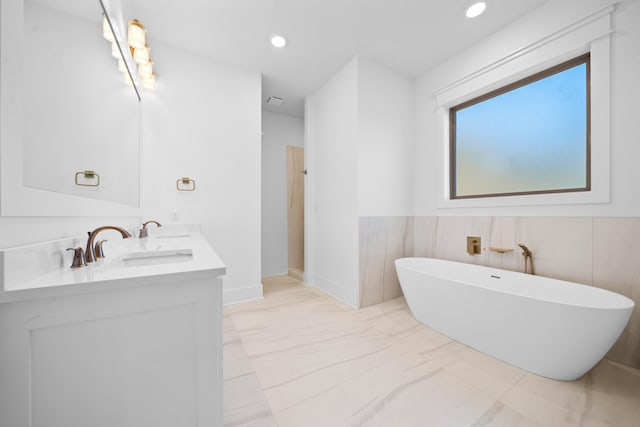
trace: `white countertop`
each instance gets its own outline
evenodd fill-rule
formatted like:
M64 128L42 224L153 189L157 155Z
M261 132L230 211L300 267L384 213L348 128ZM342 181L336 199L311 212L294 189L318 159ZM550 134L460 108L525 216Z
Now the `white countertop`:
M188 233L151 236L143 239L135 238L124 239L105 247L105 258L81 268L59 267L53 268L35 277L28 277L23 280L5 280L4 289L0 291L0 303L29 299L98 291L170 280L214 277L225 274L226 268L222 261L200 232L192 231ZM4 269L12 259L4 254ZM66 264L71 256L70 252L64 258Z

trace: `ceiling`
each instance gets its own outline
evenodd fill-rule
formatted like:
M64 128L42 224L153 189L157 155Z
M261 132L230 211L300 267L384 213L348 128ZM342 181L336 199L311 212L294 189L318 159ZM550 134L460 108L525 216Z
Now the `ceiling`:
M333 75L355 55L362 55L412 78L503 27L548 0L485 0L488 9L478 18L470 19L465 16L465 10L474 0L182 0L178 1L126 0L138 19L147 26L150 44L160 41L177 48L210 58L218 62L248 70L259 71L262 75L263 107L272 111L303 117L304 96L315 92ZM289 44L280 50L270 45L270 36L277 33L286 36ZM285 102L278 108L263 104L270 95L284 98ZM58 0L80 4L86 0ZM161 79L162 67L158 61L157 70Z

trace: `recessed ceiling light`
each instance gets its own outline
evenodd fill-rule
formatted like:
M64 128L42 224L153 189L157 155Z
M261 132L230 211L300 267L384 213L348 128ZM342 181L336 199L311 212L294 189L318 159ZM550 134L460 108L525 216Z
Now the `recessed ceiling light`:
M281 48L285 46L287 42L285 38L283 36L279 35L275 35L271 36L271 43L274 47Z
M484 2L477 2L472 5L468 8L466 12L466 16L469 18L474 18L480 15L485 11L486 7L486 3Z

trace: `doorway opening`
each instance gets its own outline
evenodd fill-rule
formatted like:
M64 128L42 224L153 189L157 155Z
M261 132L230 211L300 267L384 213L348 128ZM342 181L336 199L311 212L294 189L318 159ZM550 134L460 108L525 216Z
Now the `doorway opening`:
M303 280L304 266L304 177L305 173L304 166L304 147L287 146L287 223L288 245L288 274L293 277L301 281Z

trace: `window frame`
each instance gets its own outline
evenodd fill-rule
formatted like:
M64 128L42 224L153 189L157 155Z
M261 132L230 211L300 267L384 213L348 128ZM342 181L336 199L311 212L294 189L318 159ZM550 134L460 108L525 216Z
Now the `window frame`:
M591 159L591 56L588 52L581 55L491 91L451 107L448 112L449 122L449 200L473 199L499 197L565 193L588 192L592 190ZM500 193L490 193L467 195L461 196L456 194L456 113L460 110L496 97L535 82L575 67L582 64L586 64L586 163L585 186L576 188L523 191Z

